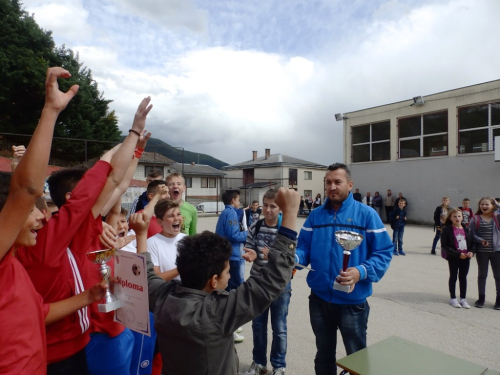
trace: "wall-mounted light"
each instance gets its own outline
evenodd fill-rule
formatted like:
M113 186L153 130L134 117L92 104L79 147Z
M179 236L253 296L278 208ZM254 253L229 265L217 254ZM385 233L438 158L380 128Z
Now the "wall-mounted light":
M418 96L413 98L413 102L412 106L414 105L419 106L424 104L425 102L423 97L422 96Z
M336 121L341 121L348 118L348 117L342 114L343 113L337 113L339 114L335 114Z

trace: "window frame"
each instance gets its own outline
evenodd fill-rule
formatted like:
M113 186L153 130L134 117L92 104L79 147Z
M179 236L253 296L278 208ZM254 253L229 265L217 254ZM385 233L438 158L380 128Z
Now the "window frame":
M304 180L310 181L311 179L312 181L312 171L304 171Z
M373 145L376 144L388 143L388 149L390 150L391 142L391 136L390 132L391 128L391 123L390 119L380 121L364 124L356 125L351 127L351 163L362 163L384 161L391 161L390 151L389 150L389 155L387 159L383 159L373 160ZM384 123L388 123L389 133L389 139L378 140L374 141L373 138L373 126L381 124ZM366 127L369 126L369 140L366 142L362 142L354 143L354 139L353 134L356 128ZM369 160L355 161L354 160L355 151L354 150L356 146L366 146L367 144L369 147Z
M479 153L490 152L495 151L494 130L500 129L500 123L496 124L492 124L492 105L500 105L500 100L496 101L492 101L480 103L476 103L472 105L463 106L457 108L457 116L458 144L457 146L459 155L466 154L474 154ZM461 122L460 124L461 116L460 111L473 108L481 107L483 106L488 106L488 115L487 124L484 126L465 129L461 129ZM461 134L480 130L487 130L487 150L466 152L465 150L461 152L462 146L461 142L462 138Z
M398 123L398 160L443 156L449 155L449 132L448 109L436 111L426 113L422 113L417 115L401 117L397 119ZM425 134L425 130L424 117L435 114L441 114L445 114L446 124L447 132L439 132L435 133ZM444 145L446 149L442 151L437 151L438 155L425 155L424 142L425 138L440 136L446 135L446 144ZM417 118L420 117L420 135L411 136L405 137L400 137L401 131L400 121L413 118ZM401 157L401 142L407 141L411 141L414 140L419 140L419 156Z

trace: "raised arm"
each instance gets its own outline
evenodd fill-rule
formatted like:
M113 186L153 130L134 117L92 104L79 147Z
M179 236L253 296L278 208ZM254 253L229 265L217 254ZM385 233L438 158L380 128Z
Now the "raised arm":
M66 70L61 68L48 68L45 85L46 91L45 104L41 114L40 120L25 154L20 161L11 179L10 188L7 199L3 208L0 212L0 259L2 259L12 246L18 234L30 213L34 208L36 200L43 192L43 186L50 153L55 122L59 114L76 94L78 90L78 85L74 85L65 94L58 89L57 77L68 78L72 75Z
M106 216L113 205L117 200L121 200L121 197L130 185L132 179L136 170L138 163L147 144L148 139L151 137L151 133L146 130L144 130L141 134L137 142L133 157L129 164L128 168L123 179L117 188L113 192L111 197L105 205L102 210L101 215Z
M111 198L114 191L120 184L124 178L132 159L137 142L144 129L147 116L152 107L153 106L149 104L152 98L148 97L143 99L136 112L131 130L126 138L114 155L111 161L111 165L113 170L108 177L106 184L96 202L92 208L92 212L95 218L98 217L106 204Z

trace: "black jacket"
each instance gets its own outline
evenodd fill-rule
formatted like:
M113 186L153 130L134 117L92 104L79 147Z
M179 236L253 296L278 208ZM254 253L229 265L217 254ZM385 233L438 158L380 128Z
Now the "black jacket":
M449 257L460 258L460 252L456 248L453 227L452 225L446 225L442 227L441 242L441 247L445 250ZM467 250L471 252L473 247L473 237L466 226L463 223L462 226L466 234Z

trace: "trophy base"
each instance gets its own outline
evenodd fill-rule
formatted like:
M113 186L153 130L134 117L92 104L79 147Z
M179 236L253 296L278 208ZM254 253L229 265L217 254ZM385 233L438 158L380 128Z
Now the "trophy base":
M333 285L333 289L344 292L348 293L351 290L350 285L343 285L335 281Z
M98 311L100 312L107 313L115 310L122 307L122 304L120 300L118 300L104 304L99 304L98 307Z

